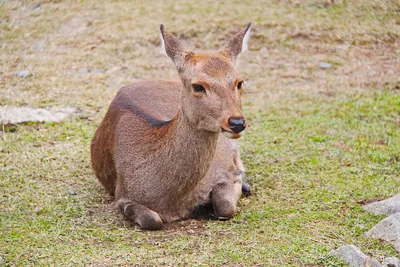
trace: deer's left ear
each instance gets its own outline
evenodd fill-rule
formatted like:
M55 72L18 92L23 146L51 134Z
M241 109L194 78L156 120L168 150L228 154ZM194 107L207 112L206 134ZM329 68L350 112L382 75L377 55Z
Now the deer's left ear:
M185 56L184 48L180 41L174 36L166 30L163 24L160 24L160 29L162 45L164 52L171 58L179 72L182 68L184 63L184 54Z
M233 63L235 63L237 58L240 53L246 51L248 48L248 41L250 36L251 24L250 22L245 29L239 32L230 39L229 41L223 48L220 52L232 60Z

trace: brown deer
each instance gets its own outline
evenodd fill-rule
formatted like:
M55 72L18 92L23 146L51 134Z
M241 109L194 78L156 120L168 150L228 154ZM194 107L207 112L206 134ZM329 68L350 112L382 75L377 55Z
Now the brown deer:
M219 218L230 218L234 216L242 188L240 173L244 171L240 157L231 139L238 139L247 125L241 110L241 99L243 80L235 69L234 64L240 52L246 49L251 23L245 29L234 35L222 50L214 53L195 53L185 50L179 40L168 32L162 24L160 28L163 46L167 55L173 60L181 80L160 80L140 81L121 89L111 104L108 111L94 136L91 146L91 158L93 168L98 179L110 194L115 197L116 203L123 215L143 228L153 230L162 228L163 223L189 217L195 208L208 203L212 204L215 216Z

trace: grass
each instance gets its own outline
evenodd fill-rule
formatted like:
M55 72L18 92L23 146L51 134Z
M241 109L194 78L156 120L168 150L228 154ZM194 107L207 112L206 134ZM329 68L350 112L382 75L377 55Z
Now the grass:
M26 105L37 107L68 105L79 107L79 114L61 123L32 123L14 126L5 125L0 133L0 266L86 265L91 266L139 265L256 266L346 266L341 262L328 256L329 251L343 245L355 244L372 257L399 256L389 244L366 238L363 234L383 218L362 211L362 203L399 194L400 142L400 82L399 3L390 0L354 1L268 1L255 4L251 1L197 2L158 1L151 5L143 1L42 1L39 9L31 1L0 1L0 105ZM246 80L244 108L251 127L240 141L242 154L254 192L252 196L241 199L238 214L231 221L181 221L160 232L144 232L122 219L111 202L103 198L104 192L92 173L89 160L89 141L119 87L139 79L177 77L172 65L159 51L158 24L163 23L191 47L216 50L236 29L254 21L250 50L242 56L239 68ZM28 69L33 75L24 79L14 76L14 71ZM81 68L98 69L100 73L80 74ZM332 64L332 69L319 69L320 61ZM78 195L69 195L72 188Z

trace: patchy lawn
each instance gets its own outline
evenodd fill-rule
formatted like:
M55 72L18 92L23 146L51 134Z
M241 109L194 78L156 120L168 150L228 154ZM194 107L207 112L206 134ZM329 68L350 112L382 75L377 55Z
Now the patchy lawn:
M252 1L152 1L84 1L42 1L40 5L29 1L0 1L0 105L25 105L33 107L72 106L79 108L79 113L69 120L59 123L4 125L0 131L0 265L22 266L77 265L102 266L128 265L269 266L345 266L326 254L341 245L354 244L378 260L384 256L399 256L389 244L366 238L363 234L383 218L363 211L360 204L385 198L400 192L400 4L397 0L323 1L268 1L256 3ZM250 21L254 23L250 50L242 55L239 68L246 81L244 108L251 127L240 141L242 154L253 189L253 195L241 200L238 214L230 221L188 220L169 225L165 231L145 232L123 220L111 202L104 197L104 192L91 170L89 158L90 141L118 88L139 79L177 77L172 62L160 53L158 26L163 23L189 46L198 49L218 49L230 35ZM17 77L14 72L27 69L32 75L25 78ZM69 190L75 190L78 195L70 195Z

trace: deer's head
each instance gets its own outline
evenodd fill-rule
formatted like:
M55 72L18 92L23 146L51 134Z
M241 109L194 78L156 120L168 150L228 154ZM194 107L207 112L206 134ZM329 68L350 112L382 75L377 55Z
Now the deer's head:
M160 26L163 46L167 55L172 59L178 71L179 75L184 87L182 94L182 108L184 116L201 130L205 130L213 132L223 132L225 136L236 139L240 137L243 131L246 127L246 122L241 109L241 101L243 78L239 75L235 69L235 63L239 54L243 51L247 49L247 42L250 32L251 23L246 28L234 35L226 45L219 51L212 53L196 53L185 50L183 46L179 40L167 31L163 25Z

